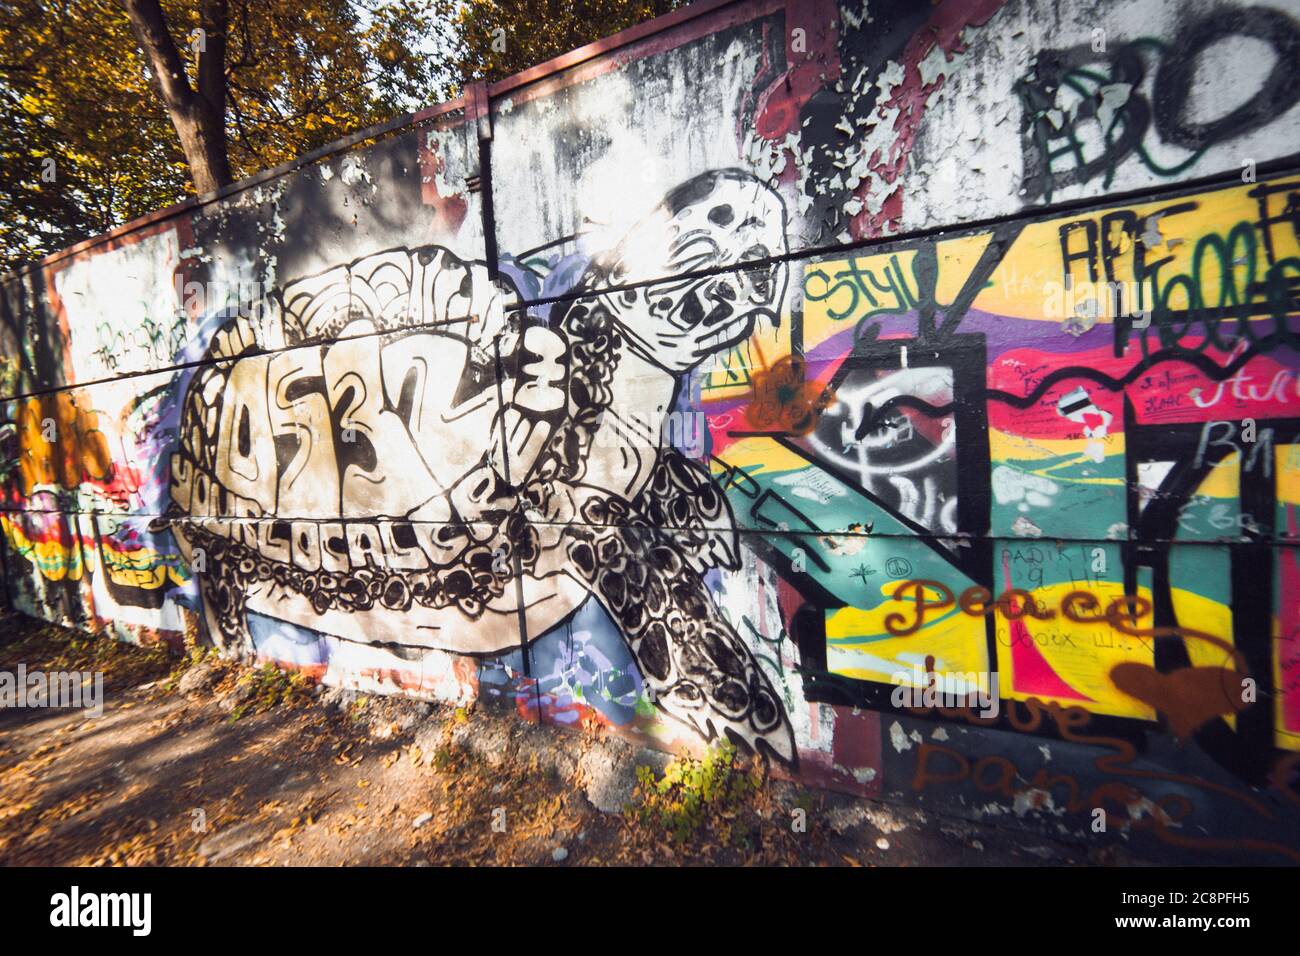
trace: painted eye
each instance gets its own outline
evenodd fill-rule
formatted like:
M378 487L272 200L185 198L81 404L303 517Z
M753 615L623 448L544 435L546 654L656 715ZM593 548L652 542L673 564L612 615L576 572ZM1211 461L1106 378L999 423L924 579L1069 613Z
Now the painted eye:
M745 273L745 277L750 287L750 301L758 303L766 302L771 298L772 290L772 274L767 270L752 269Z
M246 405L241 411L237 434L238 446L238 450L241 457L247 458L251 453L251 441L249 412Z
M708 218L710 222L720 227L725 227L734 221L734 213L731 206L727 204L722 204L712 208L708 214Z

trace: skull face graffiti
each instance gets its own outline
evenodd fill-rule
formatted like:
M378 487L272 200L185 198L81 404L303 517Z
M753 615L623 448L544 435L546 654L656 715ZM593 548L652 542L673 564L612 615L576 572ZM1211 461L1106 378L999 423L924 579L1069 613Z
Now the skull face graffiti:
M694 179L672 191L656 212L638 224L609 255L596 258L592 286L638 286L609 298L608 307L626 332L631 349L674 373L686 372L707 356L748 338L761 318L777 324L786 282L785 263L771 260L785 252L785 212L779 198L766 186L739 170L723 170ZM733 271L708 274L728 264ZM751 268L733 269L746 263L755 263Z
M210 364L197 374L185 396L179 449L172 459L175 530L192 564L207 564L200 577L209 628L226 641L248 642L247 612L410 656L431 648L480 655L516 649L521 635L541 636L593 594L615 615L651 686L662 685L665 709L710 737L723 730L793 760L789 727L765 676L715 608L700 576L710 565L736 566L735 529L725 500L703 470L660 448L660 434L642 435L639 448L592 441L597 429L620 426L615 406L674 401L679 373L750 335L760 318L778 321L785 272L768 260L784 252L784 213L774 193L743 173L726 171L699 177L677 190L607 258L593 262L582 283L589 296L561 311L554 328L505 315L516 298L513 286L491 282L486 269L435 247L383 253L289 284L272 298L262 351L247 317L233 320L213 339ZM628 618L630 581L687 607L663 606L664 623ZM663 515L640 499L648 485L691 517L688 532L662 532ZM668 281L631 290L601 290L666 274Z

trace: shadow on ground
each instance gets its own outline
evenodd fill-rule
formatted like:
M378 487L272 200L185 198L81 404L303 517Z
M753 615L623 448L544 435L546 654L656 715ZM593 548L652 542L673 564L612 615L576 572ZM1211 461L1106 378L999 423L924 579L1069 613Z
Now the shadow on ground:
M104 712L98 719L78 710L0 709L0 863L7 865L617 865L662 864L840 865L983 865L1136 862L1006 830L803 788L767 777L763 767L722 753L695 763L632 747L591 727L580 733L533 726L512 715L310 687L278 673L202 655L123 645L13 615L0 621L0 671L98 669L105 674Z

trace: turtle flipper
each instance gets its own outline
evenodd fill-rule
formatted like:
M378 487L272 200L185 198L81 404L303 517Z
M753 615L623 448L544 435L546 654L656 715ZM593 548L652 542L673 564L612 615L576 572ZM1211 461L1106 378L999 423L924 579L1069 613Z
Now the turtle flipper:
M714 567L736 570L740 567L738 537L731 507L705 467L686 457L674 447L661 448L649 481L634 502L634 506L653 526L672 529L674 541L692 569L701 574Z
M798 765L793 730L778 696L753 655L717 609L700 574L692 568L668 533L653 527L606 524L575 524L566 531L567 570L588 585L618 624L659 707L710 742L723 735L747 750L774 757L790 768Z

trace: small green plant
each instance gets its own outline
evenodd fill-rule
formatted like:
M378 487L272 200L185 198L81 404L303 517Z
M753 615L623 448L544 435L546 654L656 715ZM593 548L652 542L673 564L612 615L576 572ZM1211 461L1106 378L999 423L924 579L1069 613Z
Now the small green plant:
M271 664L266 664L247 673L239 682L244 689L242 702L232 710L231 720L238 720L251 713L259 713L282 704L304 702L310 699L310 681L300 672L286 672Z
M350 705L347 713L350 720L354 722L358 722L365 719L370 703L370 697L362 695L355 698Z
M214 645L201 643L192 634L184 639L184 654L183 659L186 667L194 666L209 660L219 659L219 653Z
M439 771L443 771L453 766L455 759L453 752L449 747L443 745L437 747L433 753L431 762L433 767Z
M172 669L164 685L167 691L176 691L182 677L192 668L209 661L220 661L220 654L214 646L200 643L192 633L185 637L179 657L172 655Z
M739 818L744 801L761 787L761 769L756 766L747 768L738 761L736 747L726 740L699 759L680 755L668 765L662 778L657 778L653 770L645 766L637 767L637 784L634 804L629 809L630 816L641 823L661 826L668 830L676 841L683 842L710 828L722 844L748 845L748 829Z

